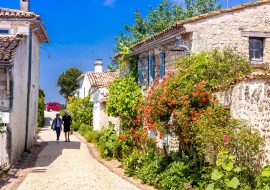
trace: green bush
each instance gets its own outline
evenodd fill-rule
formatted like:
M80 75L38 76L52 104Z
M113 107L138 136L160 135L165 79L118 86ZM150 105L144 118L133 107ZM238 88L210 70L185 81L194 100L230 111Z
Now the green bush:
M99 142L100 134L99 132L93 130L89 130L85 132L84 136L88 142L94 143L98 143Z
M38 126L39 128L43 127L44 119L44 112L45 108L44 104L45 94L43 90L41 89L39 89L39 93L38 104Z
M79 130L78 130L81 135L84 136L85 136L85 135L88 131L92 131L93 129L93 127L89 125L82 123L79 128Z
M256 182L257 180L257 188L255 189L262 190L270 190L270 165L266 166L265 166L261 174L257 177Z
M90 101L90 96L87 97L82 99L74 99L69 101L68 110L71 116L74 121L78 121L78 122L90 125L92 124L93 112L92 114L93 108L93 102Z
M72 121L72 127L74 131L78 131L81 125L82 124L78 121Z

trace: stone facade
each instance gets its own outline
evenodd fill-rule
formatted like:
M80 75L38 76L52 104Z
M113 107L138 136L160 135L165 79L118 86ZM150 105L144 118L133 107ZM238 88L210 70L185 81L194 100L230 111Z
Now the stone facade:
M253 2L223 10L217 11L189 19L185 21L179 21L171 27L151 37L146 39L132 47L133 52L141 57L155 54L155 72L159 73L160 55L158 52L163 51L165 54L165 70L174 69L174 64L178 56L185 56L188 50L193 53L198 53L215 49L232 48L237 52L241 53L249 59L250 55L250 40L255 38L262 42L262 59L258 60L251 59L251 63L254 69L253 74L263 74L268 72L270 61L270 0L262 0L264 1ZM270 132L269 128L270 122L270 77L254 77L236 84L230 91L217 93L219 100L231 111L232 117L249 121L253 127L259 130L266 141L266 153L270 156ZM141 84L143 91L147 92L150 85L149 80L145 80L145 72L149 76L150 70L146 68L147 63L149 68L149 62L143 62L142 69L143 82ZM177 37L181 37L180 45L187 47L182 51L177 51L176 42ZM169 149L176 149L177 139L172 138ZM140 62L138 62L138 68L140 68ZM155 78L161 78L157 74Z
M251 3L219 12L217 13L214 12L185 21L177 27L173 27L165 30L164 34L157 35L145 40L131 48L132 50L142 58L148 57L154 54L155 56L155 68L156 78L159 78L160 51L165 52L165 69L166 71L174 68L174 64L178 56L185 56L187 51L178 51L176 45L176 38L177 36L181 38L180 43L188 48L193 53L198 53L202 51L208 51L214 49L220 49L228 47L235 49L235 51L243 53L243 55L249 58L249 38L261 38L263 42L263 55L262 60L250 62L255 66L262 65L269 67L270 61L270 1L266 1L263 3ZM143 59L142 67L143 83L140 85L148 87L150 82L145 76L147 72L149 77L149 62L147 59ZM138 69L140 66L138 62Z

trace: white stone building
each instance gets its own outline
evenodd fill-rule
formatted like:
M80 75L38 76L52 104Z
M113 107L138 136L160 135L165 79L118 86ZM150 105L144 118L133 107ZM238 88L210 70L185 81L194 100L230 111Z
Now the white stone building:
M174 23L174 25L155 35L146 39L132 47L132 52L130 56L135 55L139 56L138 66L139 82L142 88L146 92L156 78L162 78L167 70L172 69L177 57L187 55L188 52L198 53L204 50L220 49L228 47L232 48L246 56L250 61L254 70L252 76L247 76L237 81L225 97L221 97L225 105L230 108L231 114L233 117L250 121L254 128L259 130L267 143L266 150L267 154L270 155L270 86L270 77L269 73L270 59L270 0L261 0L256 2L252 2L226 9L216 11L201 15L185 20L181 20Z
M37 123L38 103L40 59L40 44L45 43L49 41L44 25L39 15L31 12L27 12L29 9L28 1L21 0L21 10L15 10L0 8L0 111L4 117L4 122L7 127L7 152L8 150L10 165L17 161L22 153L32 147L35 142L37 137L36 132Z
M89 71L83 74L77 79L79 82L80 87L74 92L74 97L77 98L84 98L88 96L89 95L91 96L91 100L94 104L93 111L93 128L96 130L101 130L103 126L108 126L109 122L111 122L116 125L116 129L120 126L119 121L117 118L110 117L105 113L106 105L106 100L108 97L108 87L114 79L119 77L119 72L103 72L103 63L102 59L96 59L95 63L94 64L94 72Z

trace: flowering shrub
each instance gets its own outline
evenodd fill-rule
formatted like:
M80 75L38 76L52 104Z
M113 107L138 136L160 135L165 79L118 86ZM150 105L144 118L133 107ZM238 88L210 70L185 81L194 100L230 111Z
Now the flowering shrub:
M133 77L129 75L126 76L116 80L110 85L109 90L109 97L107 101L107 106L106 110L108 114L115 117L119 117L121 122L122 127L129 130L132 128L137 129L140 125L140 118L136 118L139 114L139 110L140 100L142 96L142 93L140 88Z
M142 107L142 116L144 119L144 125L145 130L154 130L158 133L160 138L162 138L163 134L168 134L175 133L179 138L179 148L183 151L188 151L193 143L192 141L195 131L192 130L192 124L195 122L199 122L201 117L205 112L210 105L214 104L215 98L211 96L205 86L207 82L203 80L200 84L190 84L186 82L182 82L178 76L174 76L172 72L168 72L164 78L161 83L155 82L151 88L148 94Z

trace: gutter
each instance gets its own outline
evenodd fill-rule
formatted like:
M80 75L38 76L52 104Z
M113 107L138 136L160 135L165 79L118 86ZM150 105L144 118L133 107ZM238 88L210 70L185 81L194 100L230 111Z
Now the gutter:
M28 147L28 137L29 125L29 121L30 105L29 106L30 100L31 87L32 71L32 46L33 42L32 41L33 31L30 27L29 32L29 48L28 65L28 73L27 90L27 99L26 120L26 124L25 139L25 143L24 150L27 151Z
M130 57L141 53L152 49L159 46L172 42L176 41L176 37L180 34L175 34L160 41L152 43L153 44L146 45L145 47L137 48L139 49L133 52L128 55L127 56L128 59Z

